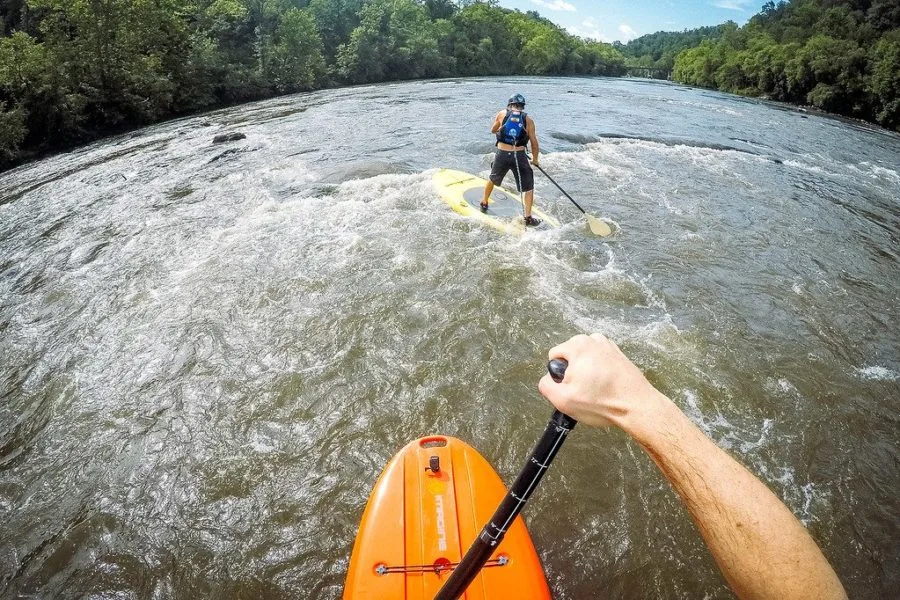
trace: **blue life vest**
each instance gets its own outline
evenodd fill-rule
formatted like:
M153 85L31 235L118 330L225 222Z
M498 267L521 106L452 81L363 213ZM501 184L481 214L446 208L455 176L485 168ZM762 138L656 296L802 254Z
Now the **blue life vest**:
M497 142L517 146L524 146L527 142L529 138L527 130L527 116L524 111L507 109L505 117L497 134Z

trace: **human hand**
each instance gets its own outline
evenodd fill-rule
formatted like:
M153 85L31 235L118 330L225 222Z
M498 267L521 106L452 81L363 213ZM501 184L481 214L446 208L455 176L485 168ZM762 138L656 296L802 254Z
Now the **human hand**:
M534 166L539 167L539 162L537 158L532 158L531 163Z
M563 358L569 363L562 383L555 383L548 373L539 381L539 390L557 409L579 421L594 426L617 425L630 432L635 421L642 418L641 412L654 402L666 398L652 386L642 373L619 349L616 344L599 333L590 336L578 335L550 350L549 358Z

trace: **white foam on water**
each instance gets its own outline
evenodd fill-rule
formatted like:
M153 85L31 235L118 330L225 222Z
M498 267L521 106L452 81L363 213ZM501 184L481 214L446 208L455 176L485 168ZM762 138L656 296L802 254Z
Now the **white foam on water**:
M662 190L658 193L658 197L663 205L671 214L678 215L683 215L683 210L670 202L668 193L666 190ZM690 233L683 235L682 239L693 239L689 236L701 237L697 234ZM677 198L677 189L673 193Z
M784 165L802 170L812 174L822 176L830 180L838 182L842 185L856 187L860 185L859 179L863 177L874 183L876 187L882 187L889 196L900 197L900 174L895 170L865 161L857 164L837 161L831 157L816 153L800 154L798 159L789 159L784 161Z
M774 421L771 419L764 419L762 425L760 432L759 437L756 441L745 441L740 444L740 449L742 453L746 454L763 446L767 443L769 435L773 428Z
M699 406L698 398L695 392L684 388L680 393L685 405L683 409L685 413L708 437L712 437L712 429Z
M800 169L811 173L823 175L832 175L832 173L819 166L791 159L783 161L784 165Z
M629 159L634 160L638 173L644 164L638 158L643 154L651 153L666 156L668 160L701 164L713 169L724 169L729 161L739 163L768 163L770 158L753 154L736 149L704 147L687 143L665 143L657 141L631 138L610 138L597 142L593 142L586 145L586 149L602 157Z
M135 388L168 379L181 362L186 337L196 334L183 331L180 341L169 336L177 324L208 323L227 330L212 339L209 351L194 347L200 359L212 357L221 343L231 346L265 345L267 323L245 318L248 301L257 303L266 272L282 281L292 273L301 280L344 278L346 270L364 264L368 244L384 229L409 226L410 220L443 206L437 201L423 208L407 201L408 195L429 199L430 179L423 175L384 176L339 185L334 195L323 198L296 196L286 201L276 200L264 184L271 172L234 174L218 182L231 192L209 193L210 199L176 208L174 213L147 211L143 227L115 252L101 253L94 261L63 272L59 280L74 296L87 303L88 314L70 324L75 329L90 326L96 349L72 369L71 375L95 410L126 395ZM272 372L290 370L309 373L337 360L298 354L282 366L263 354L243 365L243 374L250 379L269 377ZM186 235L191 218L205 219L211 203L227 197L234 216L221 218L217 227L197 227L197 232ZM317 291L311 291L285 305L297 318L323 310ZM111 308L112 295L96 296L94 290L110 286L106 279L121 277L116 271L139 273L137 278L125 278L119 305ZM90 255L94 246L81 244L77 226L60 242L72 246L69 262L77 262ZM211 407L212 397L192 389L198 382L187 382L182 388L182 398L188 403ZM391 269L405 269L416 261L411 252L387 254ZM108 221L125 223L140 217L142 207L105 216ZM215 313L231 311L241 324L235 327ZM44 360L31 372L37 375L52 367L52 360ZM88 226L89 216L75 216L76 224ZM347 348L336 348L334 357L347 352ZM93 313L103 317L89 325ZM119 391L95 396L98 390ZM31 338L45 335L33 330ZM156 264L158 268L146 269L145 264Z
M548 161L548 167L556 167L563 172L576 171L593 173L615 183L623 178L632 179L635 175L631 172L624 172L613 165L617 163L627 162L628 157L616 145L593 143L587 145L588 151L549 154L541 159ZM616 189L615 185L612 189Z
M865 161L857 165L851 164L846 165L849 169L858 174L874 180L883 180L900 186L900 173L892 169L884 167Z
M745 113L732 108L711 103L701 102L697 102L686 100L667 98L664 101L669 104L687 107L690 109L697 109L698 113L713 112L739 117L743 117Z
M678 395L681 401L683 411L707 436L723 449L735 452L741 457L742 462L750 461L763 472L767 472L766 463L759 459L759 451L774 444L780 445L789 442L794 436L783 431L776 431L777 422L772 418L764 418L758 426L749 424L735 425L720 411L713 406L713 411L704 412L700 405L700 400L694 390L682 389Z
M658 339L664 331L667 335L675 328L667 312L664 300L655 293L649 283L653 277L630 274L620 268L613 247L603 245L606 263L600 267L579 269L574 266L570 255L582 252L579 242L564 239L568 234L567 229L584 226L572 224L550 232L534 232L515 241L516 253L525 256L532 270L542 275L533 280L536 295L550 300L559 306L562 313L582 331L589 333L599 331L611 337L634 338L650 341ZM636 329L626 326L618 315L607 311L598 312L598 299L586 297L574 291L578 286L597 287L607 286L626 285L639 292L640 301L634 306L643 306L657 309L660 314L652 321ZM560 250L571 246L571 253ZM546 251L551 246L554 251Z
M255 452L261 454L272 454L278 451L279 445L275 443L271 437L265 435L258 431L256 431L251 434L251 438L248 445Z
M700 407L696 393L690 390L681 390L680 395L684 403L684 412L707 436L716 441L717 445L727 450L736 452L742 462L751 464L751 471L758 475L765 481L777 483L782 492L781 496L805 525L816 519L817 507L823 502L827 501L827 493L819 489L811 481L801 484L796 481L796 473L794 468L786 465L773 465L758 452L765 448L777 448L789 443L796 436L777 430L777 424L774 418L764 418L759 427L739 427L732 424L720 412L707 416ZM767 387L773 384L784 393L794 394L798 393L795 387L788 381L782 378L774 382L767 383Z
M857 376L863 379L873 381L895 381L900 379L900 374L883 366L875 365L859 368L855 368L854 371Z
M758 469L766 480L777 483L783 491L782 499L792 510L797 518L805 527L818 520L816 516L816 505L827 502L830 495L827 490L820 490L812 481L801 484L796 481L795 469L785 466L777 467L775 475L764 465L756 465Z
M783 378L777 380L778 387L783 393L799 394L799 392L795 386L789 381Z

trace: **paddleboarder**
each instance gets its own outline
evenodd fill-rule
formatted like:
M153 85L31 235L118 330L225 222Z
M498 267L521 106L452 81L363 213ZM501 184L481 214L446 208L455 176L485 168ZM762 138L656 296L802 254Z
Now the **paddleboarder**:
M512 171L520 194L524 193L524 222L526 226L538 226L541 221L532 215L534 187L534 177L531 164L539 165L539 147L534 120L524 112L526 99L519 93L509 98L507 107L497 113L491 127L491 133L496 135L496 149L489 180L485 187L483 198L480 205L482 212L487 212L489 207L488 200L495 186L501 186L506 173ZM526 151L527 143L531 143L532 160L530 165Z
M836 574L806 529L768 487L700 431L671 400L652 386L637 367L610 340L599 334L576 336L549 351L549 358L569 361L563 380L556 384L548 373L539 383L539 390L558 410L587 425L620 427L645 449L683 501L731 589L741 598L796 598L841 599L848 597Z

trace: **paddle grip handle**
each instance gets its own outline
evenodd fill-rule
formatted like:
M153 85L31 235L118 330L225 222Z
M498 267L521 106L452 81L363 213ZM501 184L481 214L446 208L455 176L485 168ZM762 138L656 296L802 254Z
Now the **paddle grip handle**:
M551 359L548 363L547 368L552 380L557 383L561 383L564 379L568 363L564 358ZM551 422L562 428L571 429L577 424L576 420L557 410L552 416Z
M549 373L554 382L559 383L563 381L568 364L568 363L565 359L557 358L549 361L547 367Z

